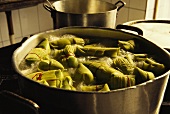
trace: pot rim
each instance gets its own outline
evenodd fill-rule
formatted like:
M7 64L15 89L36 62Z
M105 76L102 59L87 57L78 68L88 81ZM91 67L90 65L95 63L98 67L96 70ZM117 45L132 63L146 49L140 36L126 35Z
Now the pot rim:
M20 52L22 49L22 47L26 42L32 42L30 41L34 39L38 36L43 34L50 33L61 30L62 29L91 29L113 31L118 31L123 33L128 34L139 37L143 38L143 40L147 40L146 41L151 43L154 44L154 43L143 37L132 33L127 32L120 30L110 28L100 27L90 27L77 26L73 26L69 27L65 27L54 30L51 30L39 33L32 36L28 39L27 40L27 41L23 43L23 45L22 45L15 50L12 57L13 62L13 66L14 68L20 76L18 76L26 79L32 82L33 83L49 89L56 90L71 92L87 94L107 94L111 93L124 91L126 90L135 89L151 83L156 81L157 80L158 80L167 76L168 76L169 79L170 69L161 75L156 77L152 80L147 81L137 85L124 88L122 88L114 90L98 92L99 91L81 91L75 90L77 91L71 90L66 90L66 89L50 87L39 83L35 81L30 79L23 75L16 64L15 57L17 56L17 52ZM165 49L156 44L154 45L156 45L165 53L170 56L169 52Z
M140 23L155 23L166 24L170 24L170 20L134 20L132 21L131 21L123 23L123 25L129 25L129 26Z
M66 11L60 10L56 7L59 5L60 6L62 5L59 3L66 2L67 4L67 1L69 2L71 0L60 0L59 1L55 1L52 5L54 7L53 11L56 12L67 14L71 14L84 15L100 14L104 14L108 12L116 11L118 8L119 7L115 5L115 4L107 2L108 1L103 1L97 0L94 2L98 2L102 4L105 4L110 7L111 8L109 8L106 10L102 11L88 12L78 12L80 11L76 12L73 11L69 12L71 11ZM79 0L80 1L81 3L81 0ZM82 1L83 2L85 0ZM87 0L89 1L91 0Z
M168 40L169 35L170 31L169 30L170 20L146 20L140 19L142 20L135 20L123 23L124 24L120 24L120 26L118 25L120 28L120 29L124 29L122 28L125 27L125 30L131 27L135 29L139 29L139 30L143 32L141 33L146 33L145 36L152 41L153 41L161 46L165 49L169 51L170 53L170 45L167 44L170 43L165 40ZM154 32L159 35L163 35L163 40L162 38L161 43L159 39L161 38L157 38L158 40L158 42L155 38L155 35L153 34ZM156 28L159 28L161 32L156 32L158 31L160 31ZM149 28L147 28L145 27L149 26Z

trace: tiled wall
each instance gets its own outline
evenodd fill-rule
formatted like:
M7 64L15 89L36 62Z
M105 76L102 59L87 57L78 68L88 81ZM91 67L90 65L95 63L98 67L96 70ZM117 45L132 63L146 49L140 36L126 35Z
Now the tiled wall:
M136 20L145 19L145 15L147 3L147 0L124 0L122 1L126 2L126 6L123 8L118 12L117 23L118 24L124 23L129 21ZM113 2L113 3L117 1L118 0L112 0Z
M30 8L25 8L17 10L13 10L12 13L13 23L14 31L14 35L15 41L16 43L20 41L21 41L22 38L26 36L30 36L30 35L45 31L53 29L52 28L52 20L49 12L45 10L42 4L37 5L39 6L28 7ZM9 37L8 32L6 17L5 13L4 12L0 12L0 47L4 47L5 46L10 45Z
M32 7L16 10L12 11L13 22L14 28L14 34L15 42L20 42L23 37L27 36L52 29L53 27L52 19L49 12L44 9L43 4L38 4L40 5ZM127 3L126 4L119 12L118 10L118 15L116 24L119 24L127 22L133 20L144 19L146 10L147 0L122 0ZM4 47L5 46L10 45L8 31L6 17L4 12L0 12L0 47ZM113 3L115 3L119 0L105 0L105 1Z

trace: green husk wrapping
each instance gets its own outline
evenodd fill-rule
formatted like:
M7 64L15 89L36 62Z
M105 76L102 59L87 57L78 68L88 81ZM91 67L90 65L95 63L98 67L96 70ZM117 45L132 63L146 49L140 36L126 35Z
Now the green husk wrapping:
M151 80L155 78L155 75L151 72L140 69L142 68L136 67L135 66L134 73L133 73L136 77L135 76L136 84L139 84L149 80Z
M106 84L96 85L81 85L80 89L81 87L81 91L96 91L103 92L110 91L110 89L107 83Z
M73 81L71 77L72 76L65 76L64 80L63 81L62 87L61 88L69 90L76 90L76 89L73 85Z
M44 85L49 86L48 82L45 80L37 80L37 82Z
M99 89L99 92L106 91L110 91L110 89L107 83L106 84L105 83L103 87L100 91Z
M60 56L62 56L60 60L60 62L65 66L63 67L70 68L76 68L77 67L79 62L78 63L78 59L75 57L74 51L75 53L75 47L71 45L69 45L65 46L65 48L63 50L63 55Z
M50 43L49 45L49 40L46 38L40 42L37 47L38 48L42 48L48 51L46 52L49 53L51 52Z
M41 82L41 80L45 80L49 85L49 86L54 87L60 87L62 83L61 83L64 77L64 76L61 70L48 70L50 71L38 72L32 73L27 75L26 77L30 78L31 79L36 81Z
M63 83L64 77L64 75L62 71L60 70L56 70L55 74L57 78L56 81L56 87L61 88Z
M125 57L116 57L118 58L114 58L113 61L112 67L113 67L118 70L119 70L123 73L129 75L133 73L134 65L133 60L126 59Z
M134 86L136 84L135 77L136 76L130 75L117 75L113 77L112 76L109 82L109 87L114 90L115 89L126 88L127 87Z
M134 40L122 41L119 40L118 42L118 46L122 49L126 50L127 51L134 51L135 47L135 43Z
M51 47L58 49L62 49L65 48L66 45L76 44L80 45L84 45L85 43L84 39L76 37L75 36L71 37L63 36L64 37L50 42Z
M119 48L115 48L103 47L83 47L77 46L76 53L75 51L76 55L81 56L92 56L101 57L105 56L110 57L117 57L119 54L120 49Z
M142 59L144 60L140 62L140 66L139 64L138 67L144 70L146 70L152 72L156 75L158 75L162 74L165 70L165 66L164 65L157 62L152 59L148 58L144 58L146 59Z
M60 61L63 65L65 68L76 68L77 67L79 63L77 58L74 56L69 56L69 57L61 59Z
M98 62L94 61L93 62L89 61L85 62L82 63L93 73L96 78L96 83L102 84L105 83L110 82L108 81L112 78L111 77L117 76L121 76L125 75L121 72L109 66L102 62Z
M27 55L25 58L26 63L29 65L36 62L43 60L45 60L49 59L48 51L44 49L40 48L33 48Z
M52 70L56 70L61 69L59 70L64 70L64 67L61 63L54 59L50 59L46 60L43 60L39 63L38 68L39 71L43 71Z
M70 90L93 91L103 92L133 86L155 78L157 76L165 72L165 66L152 59L149 55L140 53L137 48L141 45L136 44L134 40L130 40L122 41L115 40L114 43L106 41L108 43L103 42L99 39L88 39L88 42L86 41L87 39L80 38L72 35L64 35L59 38L53 41L49 42L47 38L46 38L39 43L38 46L31 50L26 56L23 64L27 64L23 69L23 74L27 74L26 76L31 79L40 83L51 87L55 87ZM27 72L32 72L26 67L33 67L33 73L29 74ZM31 64L35 62L37 64ZM42 36L45 37L50 37L48 36ZM135 53L131 52L137 52Z
M102 89L103 87L103 85L82 85L81 88L82 91L98 91Z
M85 66L81 63L80 62L74 74L74 80L76 83L80 83L83 82L88 85L89 84L93 82L94 80L94 78L92 72Z

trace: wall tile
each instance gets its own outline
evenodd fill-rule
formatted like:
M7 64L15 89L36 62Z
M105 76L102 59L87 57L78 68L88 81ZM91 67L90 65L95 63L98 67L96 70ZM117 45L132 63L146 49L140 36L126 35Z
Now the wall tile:
M121 0L124 1L126 3L125 7L129 7L130 5L130 0Z
M0 43L2 41L2 37L1 30L1 24L0 25ZM2 14L2 13L0 13L0 16L1 18ZM2 22L1 19L0 17L0 19L0 23Z
M13 24L14 32L14 38L21 37L22 35L21 29L21 25L19 17L19 11L17 10L13 10L12 13Z
M145 11L137 10L133 9L129 9L129 17L128 21L136 20L145 19Z
M44 4L39 4L38 7L38 17L40 32L48 30L53 29L53 24L52 20L51 13L44 8L43 5Z
M34 34L52 29L53 29L53 24L52 19L50 13L43 8L43 4L40 4L37 6L12 11L13 20L14 32L15 41L16 43L21 41L23 37L28 36L32 34ZM121 0L124 1L126 4L126 6L121 9L118 13L118 15L116 21L116 25L119 24L121 24L129 21L141 19L145 19L145 13L147 2L147 0ZM8 29L7 26L6 17L5 13L1 12L0 15L0 47L2 46L6 46L10 44L9 41ZM150 6L148 7L146 15L146 19L148 19L152 16L150 16L153 11L154 6L152 3L152 7ZM115 3L120 0L102 0L105 1L110 2L114 4ZM148 0L148 2L154 1L156 0Z
M9 38L7 23L6 16L4 12L3 12L1 13L0 14L0 18L1 16L0 21L0 26L1 36L1 40L2 42L10 39Z
M28 36L26 35L34 34L39 32L39 28L38 15L37 6L33 6L35 7L31 7L22 9L19 10L21 23L21 27L23 36Z
M111 4L112 2L113 4L117 2L119 0L111 0Z
M146 10L146 8L147 0L130 0L130 8L133 8L142 10Z
M17 43L21 42L21 41L23 37L18 37L20 38L15 38L15 42Z
M101 1L105 1L111 3L112 3L112 0L103 0Z
M4 47L10 45L10 41L8 40L4 41L3 40L3 45Z
M0 44L0 48L4 47L3 46L1 41Z
M126 3L125 7L129 7L130 5L130 0L121 0L124 1Z
M128 16L129 18L128 14L129 16L129 8L123 7L125 8L123 8L119 11L118 12L116 23L117 24L115 25L124 23L128 21Z

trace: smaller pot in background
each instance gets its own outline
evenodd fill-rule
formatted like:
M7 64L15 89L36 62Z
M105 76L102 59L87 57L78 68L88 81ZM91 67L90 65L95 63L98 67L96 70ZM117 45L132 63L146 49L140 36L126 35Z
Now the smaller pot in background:
M166 50L170 51L170 20L135 20L127 22L126 22L122 24L116 26L116 29L118 29L131 30L126 32L131 32L132 30L136 32L136 31L140 31L140 33L144 33L139 35L141 35L149 40L154 43L155 43L163 48L168 49Z
M114 4L103 1L95 0L60 0L62 1L57 1L50 5L44 4L44 8L51 13L51 16L53 20L53 28L55 29L70 26L85 26L83 27L90 26L94 26L111 28L115 28L116 19L117 15L117 11L119 11L125 4L126 3L120 0Z
M130 21L116 26L116 29L122 29L126 30L126 33L127 32L135 31L136 32L140 35L146 38L157 45L158 45L163 48L169 51L170 53L170 20L132 20L134 21ZM169 102L170 100L170 79L169 79L167 87L165 92L164 101ZM127 30L131 30L129 31L127 31Z

